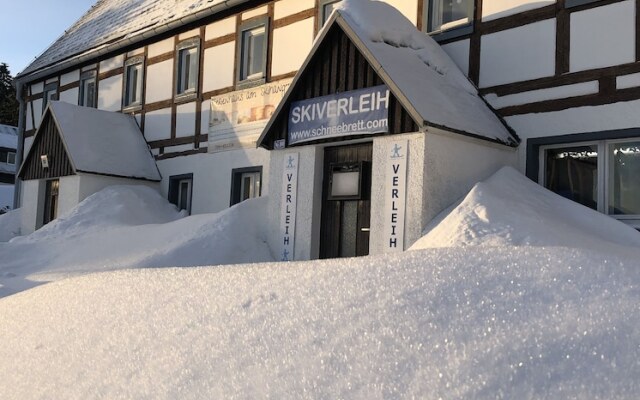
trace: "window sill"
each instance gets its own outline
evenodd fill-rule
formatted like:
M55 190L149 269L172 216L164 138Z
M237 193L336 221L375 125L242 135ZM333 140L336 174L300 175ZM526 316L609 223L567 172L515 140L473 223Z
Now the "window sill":
M436 31L427 33L437 42L439 42L456 38L464 36L469 35L473 32L473 25L471 24L466 25L454 28L444 31Z
M139 111L143 110L142 109L142 105L139 103L138 103L122 107L122 112L125 113L129 113Z
M236 85L236 89L238 90L242 89L246 89L262 85L266 83L266 79L263 77L259 77L261 78L246 79L242 81L239 81Z
M174 102L177 103L184 103L192 100L196 100L197 94L194 90L189 92L182 93L180 94L176 94L175 97Z

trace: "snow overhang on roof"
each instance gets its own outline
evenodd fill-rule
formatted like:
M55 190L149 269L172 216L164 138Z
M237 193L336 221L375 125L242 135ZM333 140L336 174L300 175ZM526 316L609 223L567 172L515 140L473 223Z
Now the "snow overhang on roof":
M420 31L394 7L380 1L362 0L342 0L318 36L310 53L297 74L275 113L265 128L257 146L263 146L275 121L287 106L289 97L302 82L300 78L330 31L335 25L339 26L360 51L403 106L419 125L421 131L426 131L430 126L515 147L520 143L518 137L506 123L484 100L473 83L466 77L438 44L428 35Z
M75 173L89 173L135 179L155 181L161 181L161 176L153 156L133 116L91 108L78 106L58 101L51 101L42 117L43 122L48 113L52 116L72 166ZM42 123L37 132L29 152L25 158L18 174L20 177L34 149L39 136L42 132Z
M244 3L250 0L99 0L96 4L29 65L16 76L16 81L22 82L35 80L73 66L119 50L145 40Z

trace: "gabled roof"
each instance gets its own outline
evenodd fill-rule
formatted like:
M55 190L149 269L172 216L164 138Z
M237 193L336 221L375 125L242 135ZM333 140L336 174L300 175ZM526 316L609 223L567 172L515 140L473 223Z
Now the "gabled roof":
M478 93L477 89L432 38L420 31L395 8L382 2L366 0L343 0L322 30L305 62L298 72L284 98L263 132L257 144L262 146L274 122L287 106L289 97L302 83L300 78L332 28L337 25L347 35L422 130L435 127L516 147L519 141L515 134Z
M74 173L80 172L154 181L160 181L161 177L154 159L133 116L74 105L58 101L50 101L42 118L43 122L48 115L52 117L69 159ZM36 144L44 129L42 123L37 132L32 145L19 171L19 177L36 149Z
M15 78L20 78L65 62L64 68L82 61L85 55L87 59L119 49L186 24L248 1L249 0L98 0L97 3L28 66Z

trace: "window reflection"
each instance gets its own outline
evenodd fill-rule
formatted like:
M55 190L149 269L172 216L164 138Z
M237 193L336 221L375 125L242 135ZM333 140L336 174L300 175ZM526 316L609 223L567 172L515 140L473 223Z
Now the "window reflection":
M597 162L598 152L597 145L588 145L546 150L546 175L545 186L550 190L564 197L577 202L593 209L597 209Z
M640 142L612 143L609 148L609 214L619 215L632 214L640 214Z

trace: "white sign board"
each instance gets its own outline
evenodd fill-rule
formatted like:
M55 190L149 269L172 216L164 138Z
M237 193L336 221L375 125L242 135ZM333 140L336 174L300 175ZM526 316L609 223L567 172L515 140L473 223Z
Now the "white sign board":
M281 261L289 261L294 259L295 228L296 216L297 194L298 166L298 153L289 153L284 156L282 184L281 211L281 225L280 229L281 251L280 257Z
M208 152L212 153L245 148L255 148L257 140L292 82L290 78L280 81L222 95L212 97L208 134Z
M404 237L406 190L407 165L408 151L408 140L397 140L389 144L386 157L385 192L384 231L384 247L387 252L404 251Z

